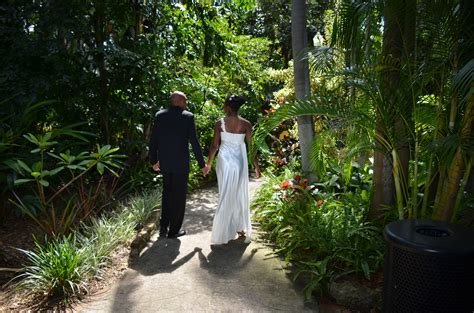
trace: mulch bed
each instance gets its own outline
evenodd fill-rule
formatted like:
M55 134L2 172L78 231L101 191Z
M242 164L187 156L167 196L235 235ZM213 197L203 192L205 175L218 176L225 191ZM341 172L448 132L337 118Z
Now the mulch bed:
M18 249L30 250L35 247L33 236L36 236L40 241L42 238L42 232L35 223L27 219L13 217L9 217L0 224L0 268L5 270L0 270L0 286L2 286L14 277L16 273L4 269L12 269L20 268L25 261L25 254Z
M4 307L5 303L9 302L12 297L11 288L7 283L9 282L18 274L16 270L22 267L26 260L26 255L18 249L29 250L33 249L35 245L34 240L35 235L40 241L42 232L35 223L30 220L18 217L12 216L7 218L0 225L0 311L3 309L15 309L13 308Z

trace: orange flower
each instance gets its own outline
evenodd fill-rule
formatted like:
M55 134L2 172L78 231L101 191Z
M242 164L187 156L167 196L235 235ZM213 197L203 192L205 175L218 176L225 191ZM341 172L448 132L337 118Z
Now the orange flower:
M321 206L324 202L324 200L322 199L318 200L317 201L317 206Z
M282 189L286 189L291 186L291 182L288 180L286 181L285 181L279 184L279 187Z
M286 163L285 159L278 158L276 161L276 162L278 165L282 165L286 164Z

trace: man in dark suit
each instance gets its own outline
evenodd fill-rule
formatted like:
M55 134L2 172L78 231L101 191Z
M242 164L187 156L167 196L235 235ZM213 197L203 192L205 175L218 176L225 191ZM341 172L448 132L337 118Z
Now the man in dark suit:
M161 171L163 178L163 186L162 203L160 225L160 236L168 236L168 238L174 238L185 235L186 231L181 228L184 217L188 177L190 166L189 143L191 143L194 154L204 174L205 163L200 145L198 141L194 118L193 114L185 110L187 99L184 93L177 91L172 93L170 98L171 106L158 112L155 118L149 145L149 157L155 171Z

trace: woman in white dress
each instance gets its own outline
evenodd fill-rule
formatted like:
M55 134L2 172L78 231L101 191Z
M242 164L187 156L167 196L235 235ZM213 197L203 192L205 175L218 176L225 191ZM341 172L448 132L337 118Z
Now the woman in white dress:
M216 123L214 130L214 137L210 148L208 161L205 169L206 175L210 170L212 162L218 150L219 150L216 169L219 193L219 200L217 209L214 217L212 230L211 243L216 244L225 244L234 239L237 235L246 237L245 242L250 242L252 230L251 225L249 205L248 186L248 171L247 152L245 144L245 138L249 144L252 138L252 124L238 115L238 110L245 101L244 97L238 96L229 96L224 103L224 111L227 115ZM258 164L254 159L255 174L257 178L261 176Z

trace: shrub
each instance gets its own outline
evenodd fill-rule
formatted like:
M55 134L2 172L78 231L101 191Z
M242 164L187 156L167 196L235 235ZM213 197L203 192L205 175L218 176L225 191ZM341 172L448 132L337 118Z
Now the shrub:
M120 175L115 171L122 169L122 163L119 159L125 157L116 153L120 148L113 148L109 145L101 146L97 145L96 151L83 151L79 153L73 153L69 150L62 152L54 151L60 137L65 134L65 130L57 130L38 135L28 134L23 137L35 145L28 158L22 159L18 158L9 160L8 164L20 178L14 180L15 186L23 186L20 190L13 190L14 200L10 200L25 214L37 223L45 233L53 235L67 234L73 226L92 215L98 213L109 203L116 185L116 179L103 179L106 171L116 177ZM82 136L78 133L68 130L67 135Z
M297 176L289 180L291 173L287 170L282 177L271 176L258 193L252 205L257 209L254 216L262 228L267 232L268 238L276 244L277 251L284 256L286 261L298 266L297 276L302 273L308 273L311 279L305 289L307 298L315 290L326 292L329 283L336 278L352 273L363 274L367 279L380 268L383 258L383 246L379 229L367 221L368 199L363 197L358 193L347 192L343 194L322 191L315 185L310 185L303 179Z

